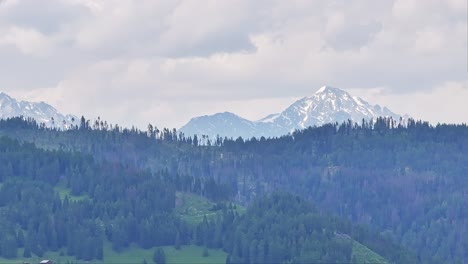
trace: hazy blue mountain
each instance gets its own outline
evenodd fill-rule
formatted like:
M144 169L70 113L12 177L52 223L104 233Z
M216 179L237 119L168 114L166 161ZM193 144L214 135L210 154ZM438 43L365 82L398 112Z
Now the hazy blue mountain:
M327 86L323 86L316 93L309 97L305 97L295 102L280 113L270 115L257 121L251 121L243 118L232 113L220 113L212 115L192 118L189 122L179 129L187 135L207 135L213 138L217 135L237 138L239 136L246 138L263 136L267 137L284 135L297 129L301 129L316 125L319 126L328 123L338 122L340 123L349 119L355 122L361 123L362 119L370 120L379 117L391 117L396 120L399 120L401 116L389 110L388 108L377 105L372 105L358 97L354 97L345 91L340 89Z
M230 112L226 112L222 113L218 113L213 115L196 117L191 119L189 123L184 126L181 130L187 135L208 135L214 139L217 135L232 137L236 137L240 135L244 137L251 137L256 136L262 132L258 130L258 125L254 122L250 121Z
M44 102L35 102L19 101L0 91L0 118L3 119L20 116L33 118L39 123L44 123L48 127L52 127L61 128L67 129L74 121L74 125L79 121L77 117L72 115L65 115L58 112L55 108L48 104Z

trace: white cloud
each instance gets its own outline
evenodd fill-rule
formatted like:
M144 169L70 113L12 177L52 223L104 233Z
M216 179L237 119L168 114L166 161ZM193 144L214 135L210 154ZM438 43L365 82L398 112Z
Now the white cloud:
M50 53L52 46L53 48L52 40L47 37L40 32L33 29L27 28L13 27L4 31L0 37L0 45L13 45L25 55L46 56Z
M441 32L431 31L422 31L424 32L419 32L416 34L416 38L414 48L414 52L419 53L436 53L442 49L445 45L444 40L444 38Z
M385 105L392 109L398 109L401 114L407 113L414 118L429 121L433 123L468 123L468 109L466 106L466 98L468 98L468 81L463 82L447 82L428 90L422 91L409 91L404 94L393 94L387 89L383 87L368 89L350 89L349 91L371 102L377 103L381 105Z

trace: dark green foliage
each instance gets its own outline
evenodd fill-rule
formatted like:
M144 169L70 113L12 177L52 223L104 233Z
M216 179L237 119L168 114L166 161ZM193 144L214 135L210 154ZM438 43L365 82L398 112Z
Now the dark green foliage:
M208 248L205 247L203 250L202 256L204 257L208 257L210 255L209 252Z
M33 255L31 255L31 251L29 246L26 246L23 253L23 257L25 258L29 258Z
M181 244L180 235L181 234L177 233L175 239L174 246L176 250L180 250L181 248Z
M25 245L25 239L24 235L23 230L19 229L21 230L18 230L16 240L17 238L17 246L20 247L24 247Z
M353 239L355 237L367 245L380 245L384 248L377 248L378 252L385 255L392 263L421 263L416 256L396 243L375 232L363 227L355 226L346 221L323 214L302 198L285 193L273 193L273 194L255 201L242 216L237 215L235 211L225 210L222 219L209 221L205 219L196 229L195 242L199 245L215 248L221 247L229 254L226 261L230 263L349 263L352 257Z
M85 118L80 128L64 132L42 128L33 121L16 118L0 122L0 134L33 142L39 146L52 149L78 151L90 154L99 162L107 161L97 166L90 157L57 151L53 152L58 156L75 156L81 162L51 158L37 163L30 159L43 153L29 144L23 146L29 154L1 161L0 180L7 182L11 175L46 184L41 190L49 190L57 184L63 184L75 194L87 193L92 201L78 203L95 209L90 219L107 222L103 236L114 244L115 248L123 248L133 241L146 248L175 242L175 236L179 231L181 244L189 243L191 239L198 244L220 245L220 239L206 240L206 233L216 236L219 230L209 230L202 225L192 232L180 223L171 225L177 218L153 225L152 221L161 218L155 215L151 218L146 207L131 199L122 199L123 194L130 198L133 190L126 190L126 186L134 186L139 190L146 190L142 185L133 183L154 174L159 180L152 186L169 185L169 190L162 193L170 194L174 189L198 194L219 202L234 200L239 203L250 204L256 197L278 190L288 191L313 201L321 209L383 232L384 242L376 243L369 235L357 234L359 241L388 259L398 261L395 251L387 246L389 241L399 241L415 251L418 258L427 263L434 259L447 263L456 263L468 259L467 229L468 209L466 201L468 162L468 127L464 125L439 125L434 127L422 122L409 121L405 127L390 119L379 119L374 122L332 124L295 132L291 135L273 139L215 139L209 142L205 137L186 137L173 130L153 128L147 132L104 124L92 125ZM166 238L153 244L151 234L158 234L157 227L167 225L172 233L157 236ZM169 219L174 200L170 199L156 206ZM138 221L138 233L125 232L132 222L132 214ZM58 247L62 245L67 232L57 232ZM159 203L160 199L144 196L148 204ZM250 245L236 245L242 251L251 251ZM32 240L41 240L41 234L33 234ZM16 202L7 193L7 203ZM67 250L72 252L80 248L68 246ZM38 224L31 226L40 233ZM140 172L148 168L153 172ZM52 242L47 248L55 247ZM38 250L31 244L31 250Z
M271 197L263 199L255 203L248 210L243 224L240 224L237 232L244 233L246 237L246 241L251 241L249 246L242 246L242 252L245 252L251 261L264 260L268 262L278 263L287 261L312 263L333 262L344 263L349 262L351 254L351 244L349 243L344 248L339 247L336 241L334 226L325 222L326 219L319 216L312 206L300 198L285 194L273 194ZM263 250L264 255L260 254ZM257 250L260 246L261 250Z
M0 137L0 172L4 172L0 192L0 230L4 230L0 240L1 256L8 258L16 258L18 246L25 246L24 257L30 256L31 252L41 257L47 251L55 251L62 247L66 248L68 255L72 255L81 260L103 260L103 240L110 240L115 250L121 250L133 242L146 247L174 244L177 233L180 241L189 241L190 233L187 226L172 214L175 204L175 186L166 174L153 174L117 164L97 164L89 157L57 151L52 152L40 150L29 144L22 145L17 142ZM52 186L64 185L77 194L87 193L91 199L71 202L67 197L62 201Z
M18 257L17 256L17 243L16 238L9 235L2 234L3 236L1 239L0 247L2 256L9 259Z
M340 239L337 235L336 227L331 219L319 215L317 210L301 198L288 194L276 193L253 203L247 210L246 214L233 220L226 216L222 223L217 223L226 229L222 238L224 248L229 254L227 261L233 263L347 263L351 260L352 246L350 241Z
M153 260L155 264L165 264L166 262L166 256L163 248L159 247L157 248L156 248L154 253L153 256Z

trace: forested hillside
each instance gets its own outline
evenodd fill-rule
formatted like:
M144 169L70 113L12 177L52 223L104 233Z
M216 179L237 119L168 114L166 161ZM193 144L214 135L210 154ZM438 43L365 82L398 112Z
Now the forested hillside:
M223 246L230 254L227 259L232 263L328 263L359 263L353 245L357 243L353 238L372 247L377 252L383 255L392 263L420 263L415 255L385 238L362 227L353 226L348 222L322 214L308 202L298 196L280 192L272 194L257 200L248 208L246 214L234 220L232 226L224 235Z
M175 184L167 180L168 175L160 174L152 174L116 164L95 164L91 157L61 152L45 152L29 144L22 145L4 138L0 138L0 168L2 185L0 191L0 223L2 234L1 252L3 257L16 257L18 247L24 247L24 257L30 256L32 252L40 257L45 251L65 249L67 255L73 255L82 260L102 259L103 240L107 239L112 242L113 248L118 251L133 242L145 247L173 243L177 233L182 241L188 240L188 231L184 224L170 214L175 205ZM69 188L72 194L86 194L89 198L74 202L67 197L61 199L55 187Z
M245 255L244 247L248 245L250 250L258 245L245 244L253 236L264 243L265 252L256 254L255 261L282 262L293 260L328 262L336 263L352 259L352 237L356 236L360 241L371 247L375 240L386 246L375 250L390 259L397 256L417 262L404 248L397 246L391 241L383 240L377 233L354 232L349 222L342 221L341 230L349 239L340 239L336 232L337 226L299 197L278 194L267 200L256 202L245 216L240 216L228 199L218 195L227 188L207 178L198 179L188 176L172 175L166 171L155 173L116 163L96 162L91 156L60 151L47 151L37 148L31 143L22 143L0 136L0 228L2 235L0 242L0 256L7 259L28 259L33 255L41 257L47 252L57 252L64 256L72 256L79 261L104 261L104 244L110 243L113 251L118 253L132 246L144 249L172 245L178 250L183 245L198 245L206 248L223 249L230 253L235 262L249 263L254 260L252 256ZM215 218L205 218L199 223L186 222L175 209L178 205L176 191L205 196L213 201L212 212L218 212ZM275 237L270 237L264 230L281 227L282 232L291 227L299 228L293 233L275 233ZM261 228L246 239L247 226ZM313 249L316 255L303 255ZM295 241L293 246L285 241ZM313 240L317 244L307 244ZM304 223L308 228L303 230ZM269 205L261 205L269 201ZM270 217L262 217L263 213Z
M388 239L401 243L416 252L416 257L426 263L432 260L445 263L464 263L468 258L468 217L467 201L468 197L468 127L464 125L447 125L431 126L427 123L410 120L406 126L398 125L392 119L379 119L374 123L351 124L331 124L295 132L287 136L271 139L214 139L186 136L174 130L161 129L149 126L147 131L124 129L98 121L92 125L84 119L78 128L66 131L60 131L42 128L31 120L27 121L18 118L0 122L0 134L26 141L30 141L43 148L87 153L103 164L118 164L124 168L136 171L150 169L144 173L160 175L163 184L196 192L216 201L229 200L248 205L258 197L280 190L295 193L313 202L321 210L368 226ZM93 197L97 195L94 182L87 193ZM77 188L69 179L65 186L72 189ZM113 177L95 176L105 181ZM183 233L181 223L179 233Z

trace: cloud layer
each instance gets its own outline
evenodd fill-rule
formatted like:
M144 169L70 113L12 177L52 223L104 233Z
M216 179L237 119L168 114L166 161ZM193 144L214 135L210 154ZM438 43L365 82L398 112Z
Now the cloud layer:
M150 122L160 126L179 127L192 116L229 110L255 120L269 113L280 111L299 97L310 95L321 86L327 84L345 89L370 101L387 105L395 112L405 113L434 122L468 122L468 107L461 98L468 98L467 66L467 9L465 0L352 0L320 1L316 0L266 1L230 0L226 1L170 0L125 0L115 1L93 0L2 0L0 6L0 89L22 99L48 101L62 111L94 117L100 116L112 122L143 127Z

